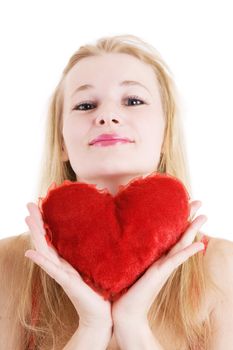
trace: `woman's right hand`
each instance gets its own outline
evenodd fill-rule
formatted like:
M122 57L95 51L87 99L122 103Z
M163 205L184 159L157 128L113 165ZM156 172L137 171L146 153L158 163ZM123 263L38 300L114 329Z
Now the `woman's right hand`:
M38 207L35 203L31 202L26 204L30 214L24 219L29 228L34 246L36 250L26 250L25 255L38 265L55 280L62 287L77 311L79 316L79 322L85 327L93 327L100 330L101 329L112 328L111 303L107 301L86 284L78 272L65 260L61 257L53 247L47 244L45 236L46 233L43 225L43 221L41 213Z

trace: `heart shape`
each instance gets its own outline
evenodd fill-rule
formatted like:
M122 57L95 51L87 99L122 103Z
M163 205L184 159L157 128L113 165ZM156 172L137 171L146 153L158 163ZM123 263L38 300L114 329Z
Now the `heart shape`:
M165 173L154 172L147 176L135 178L126 185L121 185L116 195L112 196L106 188L101 190L97 189L96 185L66 180L59 186L54 181L49 188L45 198L39 197L38 203L43 219L47 243L55 248L60 256L68 262L79 272L83 279L90 287L103 296L105 300L116 301L144 273L149 266L172 248L180 238L189 225L189 195L183 183L175 177Z

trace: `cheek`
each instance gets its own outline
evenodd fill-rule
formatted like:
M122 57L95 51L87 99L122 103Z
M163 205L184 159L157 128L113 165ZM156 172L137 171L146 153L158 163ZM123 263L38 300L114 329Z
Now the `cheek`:
M148 147L155 147L157 148L161 146L163 140L164 134L164 121L158 118L156 121L154 118L150 120L148 118L147 123L141 124L140 129L139 127L140 132L141 142L145 143Z
M62 133L63 131L63 137L68 148L73 145L79 144L85 141L85 136L87 133L87 125L86 127L84 123L79 123L81 122L76 119L68 118L64 120L63 128Z

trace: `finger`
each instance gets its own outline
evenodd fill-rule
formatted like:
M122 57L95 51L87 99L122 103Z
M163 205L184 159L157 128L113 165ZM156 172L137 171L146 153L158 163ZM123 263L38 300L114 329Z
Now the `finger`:
M33 217L37 224L43 236L47 235L46 234L46 231L44 227L44 222L42 216L42 215L39 208L35 203L31 202L27 204L27 206L30 213ZM46 239L44 239L45 242L49 252L50 250L52 253L56 253L57 256L56 248L55 250L55 248L48 245Z
M45 232L44 225L41 213L38 207L35 203L31 202L29 202L28 204L27 202L27 207L29 211L29 212L34 218L37 223L39 228L40 228L41 234L45 235Z
M199 208L201 207L202 203L201 201L197 200L193 201L190 204L190 217L192 220L194 216Z
M183 263L190 257L200 251L204 249L204 244L201 242L194 242L194 243L186 247L185 248L169 257L165 256L167 257L163 260L163 263L158 265L160 269L162 269L163 270L162 275L169 275L179 266Z
M191 256L199 251L204 247L203 243L196 242L191 245L185 248L181 251L175 254L171 257L163 256L152 265L144 274L130 289L127 293L132 293L132 301L134 297L138 295L137 288L140 292L142 305L148 304L149 308L155 297L161 289L166 282L169 277L174 270ZM138 310L140 313L140 304ZM144 309L141 311L144 312Z
M48 249L45 238L41 235L41 232L39 228L37 223L35 221L34 217L30 216L25 217L25 221L29 228L31 235L32 240L35 247L37 251L46 253L48 250Z
M189 226L188 228L182 236L180 240L176 243L168 253L166 256L169 257L178 252L189 245L194 241L196 235L199 230L206 222L208 218L204 215L199 215L199 216L195 218Z
M61 264L57 264L50 260L44 255L34 250L28 250L25 252L25 256L29 258L42 268L45 272L59 283L64 289L69 287L70 281L69 274L66 273L63 269ZM80 278L78 274L78 272L76 277Z
M52 278L63 288L65 292L73 303L76 308L78 298L78 303L82 304L91 304L94 296L96 297L96 293L84 282L80 274L70 265L62 259L60 264L55 263L49 259L44 255L36 251L32 250L27 250L24 255L29 258L38 265ZM98 299L102 300L101 295ZM65 266L62 264L65 263Z
M50 257L55 263L59 263L59 256L55 249L52 247L48 246L47 242L44 235L41 235L41 230L38 226L38 222L36 221L34 216L31 215L27 217L26 216L25 220L30 230L33 243L37 251Z

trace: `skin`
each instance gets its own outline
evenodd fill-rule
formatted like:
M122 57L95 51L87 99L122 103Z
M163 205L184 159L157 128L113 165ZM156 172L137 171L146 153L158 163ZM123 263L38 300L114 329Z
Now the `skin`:
M69 159L78 181L94 184L100 189L106 188L113 196L117 193L119 185L125 185L131 180L138 176L145 176L156 170L159 162L165 127L165 121L159 91L158 83L150 66L127 54L106 54L100 57L85 58L79 62L70 70L64 82L64 91L63 126L62 130L63 142L62 161ZM24 254L37 264L61 285L71 300L78 313L83 327L101 330L106 334L105 343L108 343L112 335L111 329L113 325L117 340L122 347L130 345L127 341L129 332L129 325L134 328L134 334L140 335L140 330L144 329L148 336L147 314L153 301L172 272L181 264L191 256L203 249L203 243L193 242L197 231L206 221L207 217L203 215L194 218L189 227L171 251L151 265L141 278L122 296L114 303L105 300L95 292L84 282L79 274L70 264L60 257L54 249L46 244L45 235L42 218L38 206L34 203L28 203L27 207L30 214L25 220L31 233L35 250L29 250ZM88 142L100 134L114 132L133 139L135 143L117 144L105 147L89 146ZM120 81L133 80L142 83L147 89L137 86L119 86ZM190 212L192 218L201 205L201 201L190 201ZM77 87L84 84L93 84L95 88L72 94ZM133 105L135 101L127 98L136 94L144 104ZM155 338L146 336L151 343L151 349L159 348L155 342ZM86 101L89 105L82 105L87 110L74 110L74 107Z
M69 159L78 181L94 184L100 189L105 188L114 195L117 191L119 185L126 185L129 181L137 176L144 176L155 170L159 162L165 127L165 122L157 80L151 67L134 57L127 54L112 53L101 56L86 58L77 63L70 71L65 80L64 93L63 131L64 145L63 160ZM88 142L100 134L115 132L134 140L134 143L119 143L105 147L89 146ZM125 80L133 80L142 83L146 88L137 85L125 86L118 85ZM95 88L76 92L73 96L75 89L84 84L92 84ZM73 107L87 101L93 105L84 105L82 110L78 106L74 111ZM127 99L132 95L137 95L143 102Z

